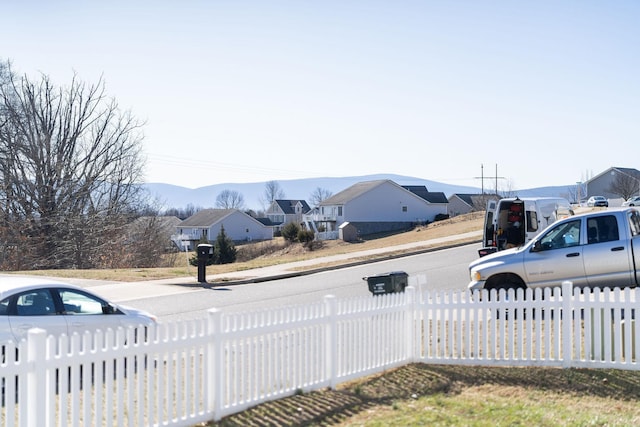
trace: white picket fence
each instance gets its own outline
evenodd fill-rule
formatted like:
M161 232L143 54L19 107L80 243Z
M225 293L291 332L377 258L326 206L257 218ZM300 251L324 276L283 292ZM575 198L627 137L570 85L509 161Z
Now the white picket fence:
M640 369L636 358L640 338L634 317L639 295L637 289L574 292L570 283L540 292L477 293L416 291L424 285L424 278L410 278L410 287L403 293L340 300L330 295L311 305L285 307L247 313L223 313L213 308L207 318L194 321L161 324L146 331L123 330L69 337L47 337L43 330L30 330L28 340L17 345L5 344L0 372L2 383L2 426L129 426L162 425L188 426L233 414L263 402L306 391L335 386L343 382L414 362L445 364L520 366L545 366Z

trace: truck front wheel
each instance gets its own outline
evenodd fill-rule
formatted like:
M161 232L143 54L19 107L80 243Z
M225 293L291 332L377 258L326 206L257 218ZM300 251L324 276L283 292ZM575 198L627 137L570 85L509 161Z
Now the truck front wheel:
M490 290L495 289L497 293L501 289L509 290L507 289L512 289L516 290L520 288L522 289L526 289L526 285L520 277L515 274L510 273L493 276L486 281L485 289Z

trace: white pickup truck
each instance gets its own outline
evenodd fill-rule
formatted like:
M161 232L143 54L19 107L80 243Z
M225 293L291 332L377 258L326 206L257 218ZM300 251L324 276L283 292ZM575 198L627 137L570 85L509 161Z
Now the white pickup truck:
M640 284L640 209L630 208L600 210L573 216L557 221L549 226L531 241L518 248L509 249L483 257L470 263L469 268L471 280L468 286L469 290L522 288L531 287L560 286L563 281L572 281L575 287L617 287L636 286Z

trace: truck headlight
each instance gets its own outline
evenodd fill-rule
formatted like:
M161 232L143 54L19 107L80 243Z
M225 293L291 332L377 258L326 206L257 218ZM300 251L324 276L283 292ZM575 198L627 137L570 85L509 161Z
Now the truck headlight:
M472 271L470 275L471 275L471 280L474 281L480 281L481 279L481 275L479 271Z

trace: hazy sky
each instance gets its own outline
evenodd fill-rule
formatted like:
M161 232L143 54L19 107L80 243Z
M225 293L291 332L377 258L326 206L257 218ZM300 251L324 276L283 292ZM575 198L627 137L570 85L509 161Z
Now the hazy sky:
M82 81L93 83L103 76L108 94L145 123L146 181L169 183L194 188L211 184L394 173L449 183L480 187L481 163L486 177L494 176L497 167L501 189L518 189L575 183L614 166L640 168L640 1L510 1L403 1L399 0L227 1L31 1L1 2L0 59L11 59L15 72L48 74L59 86L67 84L75 72Z

